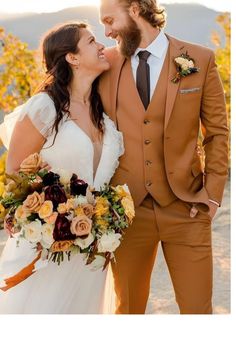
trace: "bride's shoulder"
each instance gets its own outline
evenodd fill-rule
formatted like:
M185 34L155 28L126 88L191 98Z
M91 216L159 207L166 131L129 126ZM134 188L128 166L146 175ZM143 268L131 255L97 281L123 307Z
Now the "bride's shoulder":
M104 113L103 114L105 127L107 128L111 128L117 130L117 128L113 120L108 116Z
M49 95L45 92L40 92L34 95L26 101L25 106L25 107L29 109L30 108L44 109L46 107L53 109L55 109L55 106L53 101Z

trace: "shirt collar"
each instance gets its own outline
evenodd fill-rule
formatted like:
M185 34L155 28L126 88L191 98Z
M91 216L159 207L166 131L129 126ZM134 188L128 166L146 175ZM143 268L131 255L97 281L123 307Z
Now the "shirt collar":
M163 31L160 31L160 32L155 39L151 42L149 46L144 49L145 48L137 48L134 54L134 56L137 60L137 54L141 51L145 50L149 51L152 55L160 59L163 55L168 46L168 40L166 36Z

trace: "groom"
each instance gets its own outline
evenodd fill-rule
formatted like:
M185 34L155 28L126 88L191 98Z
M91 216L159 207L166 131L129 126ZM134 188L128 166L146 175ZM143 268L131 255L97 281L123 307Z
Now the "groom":
M144 314L149 294L150 279L157 251L158 244L161 244L173 284L177 303L182 314L212 314L212 261L211 222L221 202L227 176L228 132L223 88L216 67L213 53L210 49L197 45L181 41L164 33L165 13L154 0L101 0L100 17L105 29L106 36L114 38L118 41L117 47L107 49L106 55L111 65L110 71L103 74L100 81L100 91L105 111L116 123L124 137L125 151L113 180L113 184L128 184L136 204L136 218L116 253L116 261L113 265L117 303L116 314ZM198 144L200 127L203 135L202 149ZM203 160L203 149L205 156Z

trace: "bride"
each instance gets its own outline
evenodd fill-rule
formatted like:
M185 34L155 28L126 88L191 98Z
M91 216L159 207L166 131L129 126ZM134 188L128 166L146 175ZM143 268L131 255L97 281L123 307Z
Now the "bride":
M4 123L5 135L1 138L9 149L6 169L8 173L17 172L23 159L35 152L40 152L43 159L54 170L61 169L78 174L80 178L99 190L102 185L109 182L118 164L118 159L123 153L123 142L121 133L117 131L113 123L109 118L104 116L102 104L97 89L97 78L104 71L109 69L109 64L104 56L104 46L98 43L85 23L71 23L62 25L50 31L43 40L43 56L47 71L47 78L41 87L40 91L6 118ZM92 271L88 266L84 266L82 255L78 254L72 257L70 261L65 261L59 266L55 263L49 262L47 267L39 269L32 275L21 283L5 292L0 290L0 313L29 314L88 314L113 313L114 305L113 281L111 271ZM9 238L3 251L0 263L0 275L1 285L6 277L14 274L34 259L35 254L28 243L22 240L17 248L16 238Z

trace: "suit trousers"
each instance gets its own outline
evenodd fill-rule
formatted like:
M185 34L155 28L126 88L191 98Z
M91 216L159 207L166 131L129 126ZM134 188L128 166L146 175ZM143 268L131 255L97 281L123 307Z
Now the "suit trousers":
M211 233L211 219L207 212L199 211L194 218L190 217L191 204L177 199L167 206L163 207L159 206L149 194L138 208L136 208L136 215L133 223L127 231L121 244L115 253L115 261L112 265L116 295L116 314L141 314L145 313L146 305L148 300L150 285L150 279L156 256L159 243L161 244L164 256L169 270L175 293L176 300L181 314L212 314L212 256Z

